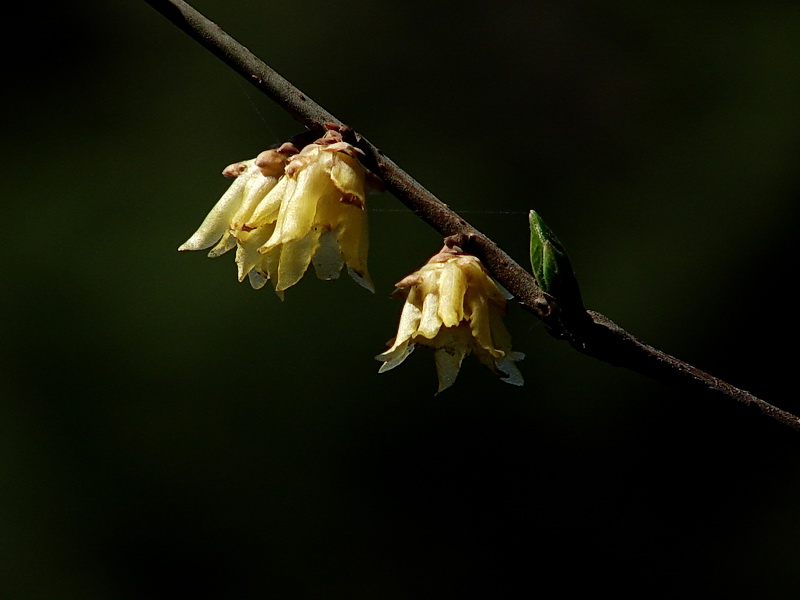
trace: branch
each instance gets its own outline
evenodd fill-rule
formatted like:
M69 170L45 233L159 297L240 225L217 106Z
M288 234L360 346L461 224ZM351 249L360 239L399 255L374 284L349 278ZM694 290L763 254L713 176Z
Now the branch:
M766 415L787 426L800 430L800 418L652 347L641 342L601 314L581 308L565 310L544 293L533 276L510 257L494 242L453 211L396 164L379 149L315 102L213 23L182 0L144 0L170 21L193 38L283 108L310 131L317 134L332 126L340 130L365 153L364 164L381 177L388 191L444 237L455 237L462 248L478 255L500 283L512 293L523 308L542 320L550 334L559 339L564 339L580 352L613 365L626 368L686 391L705 390L758 408Z

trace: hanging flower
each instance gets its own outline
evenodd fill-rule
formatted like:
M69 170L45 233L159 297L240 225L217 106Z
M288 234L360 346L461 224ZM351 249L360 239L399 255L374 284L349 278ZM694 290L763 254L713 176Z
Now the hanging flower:
M464 357L471 352L475 353L480 361L509 384L522 385L524 380L515 363L525 357L522 353L511 351L511 339L502 320L507 304L506 296L492 279L478 258L465 253L456 246L446 246L421 268L396 284L396 294L405 297L397 335L388 349L375 358L383 363L378 372L384 372L401 364L418 344L433 347L439 382L438 393L454 384Z
M291 144L285 144L276 150L268 150L255 159L232 165L225 172L237 178L197 231L179 250L200 250L217 243L208 255L215 258L235 247L239 281L247 277L256 290L272 280L278 295L300 280L311 262L320 279L336 279L345 264L353 279L371 291L375 291L367 270L368 234L366 212L367 183L376 180L358 160L359 150L343 140L339 131L329 131L326 135L299 151Z

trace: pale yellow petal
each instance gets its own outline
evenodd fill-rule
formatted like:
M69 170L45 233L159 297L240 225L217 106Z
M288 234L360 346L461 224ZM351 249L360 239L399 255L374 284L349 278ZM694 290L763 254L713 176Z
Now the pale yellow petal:
M236 262L238 270L238 277L240 282L251 273L254 268L262 262L263 256L259 251L266 241L271 235L274 228L274 224L267 224L250 231L243 231L239 233L236 257Z
M369 274L367 266L367 259L369 242L368 221L366 211L350 205L343 205L337 233L339 246L344 260L352 277L362 286L374 293L375 289Z
M486 296L476 293L470 293L467 298L467 302L469 314L470 329L477 344L494 356L502 356L503 352L495 349L493 344L489 311L489 305Z
M439 299L437 293L426 294L424 298L420 323L418 329L418 335L425 337L429 339L433 339L439 331L442 325L442 322L438 315Z
M236 178L205 218L196 232L183 244L177 249L181 251L201 250L208 248L219 241L222 236L227 230L233 216L241 204L247 179L246 172ZM248 169L252 169L253 161L246 161Z
M425 295L430 294L438 294L438 281L444 265L440 263L428 264L418 271L422 276L422 280L419 286L421 293Z
M421 317L421 310L412 302L405 302L402 310L397 334L393 342L387 350L374 358L384 363L379 369L379 373L392 369L401 364L411 353L415 347L411 342L411 338L416 334Z
M392 353L400 346L407 343L417 332L421 318L421 309L412 302L405 302L402 310L397 334L393 343L384 355Z
M337 152L330 169L330 176L333 183L339 191L346 204L354 204L359 208L363 208L366 196L366 192L365 179L366 175L363 167L358 160L343 153Z
M455 264L446 264L440 272L438 281L439 297L439 304L438 313L444 327L454 327L464 319L464 298L467 288L467 278L462 269Z
M208 253L208 258L215 258L224 254L236 246L236 239L230 229L225 231L220 240Z
M253 269L248 272L248 279L250 284L253 289L259 289L263 288L266 284L268 280L258 269Z
M511 337L504 323L500 310L490 303L489 312L489 318L493 347L507 354L511 350L512 342Z
M506 305L506 297L507 291L501 289L490 276L483 266L479 261L476 260L467 267L470 284L475 290L475 291L484 295L492 302L503 307Z
M282 250L282 247L278 247L262 253L262 260L259 266L257 267L260 273L267 279L271 280L275 284L278 280L278 272ZM282 301L284 298L283 291L278 291L276 288L276 293Z
M320 279L327 280L333 280L338 278L344 263L335 231L326 230L320 235L319 242L319 246L314 255L312 261L317 275Z
M256 208L260 203L276 185L278 181L278 177L266 177L261 173L260 169L252 168L248 172L243 193L243 199L241 205L233 216L231 222L235 230L239 228L250 219Z
M392 369L398 366L412 353L415 348L414 344L411 344L407 340L390 351L388 350L374 358L384 363L379 367L378 373L382 373Z
M465 348L459 346L448 348L440 348L435 351L434 355L437 371L439 385L436 393L439 393L453 385L459 372L463 359L467 352Z
M521 386L524 384L524 379L515 362L524 359L524 354L517 352L511 352L503 359L496 363L497 369L505 375L501 380L512 385Z
M282 244L281 253L278 269L278 276L276 286L276 291L283 291L294 285L300 280L307 269L318 246L320 233L319 229L312 229L303 238Z
M319 201L327 194L336 193L321 163L315 162L297 173L297 181L290 194L285 197L281 205L275 232L266 245L268 247L273 247L279 244L299 240L307 235L314 223Z
M267 224L273 223L278 219L279 210L284 199L293 189L296 184L296 181L287 177L282 177L276 184L263 198L254 209L246 222L249 226L258 227Z

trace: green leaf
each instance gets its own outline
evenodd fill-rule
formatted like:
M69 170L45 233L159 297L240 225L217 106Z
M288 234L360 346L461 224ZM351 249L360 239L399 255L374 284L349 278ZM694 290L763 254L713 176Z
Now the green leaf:
M573 308L582 309L583 305L577 280L575 276L568 256L563 246L555 235L536 212L531 210L529 214L529 219L531 235L530 240L530 256L533 275L544 292L553 297L558 304L565 308Z

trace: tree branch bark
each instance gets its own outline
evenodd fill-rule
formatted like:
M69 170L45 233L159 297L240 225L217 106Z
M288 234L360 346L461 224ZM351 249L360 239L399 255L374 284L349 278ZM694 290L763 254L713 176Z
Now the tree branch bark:
M565 311L543 292L533 276L510 257L494 242L453 211L366 139L319 105L183 0L144 0L150 5L278 104L310 131L318 134L331 127L341 130L365 153L365 165L382 178L388 191L444 237L454 236L461 247L480 257L498 281L508 289L523 308L543 321L552 336L565 340L580 352L613 365L626 368L686 391L704 390L759 408L762 413L787 426L800 430L800 418L638 340L602 314L593 311L577 310Z

